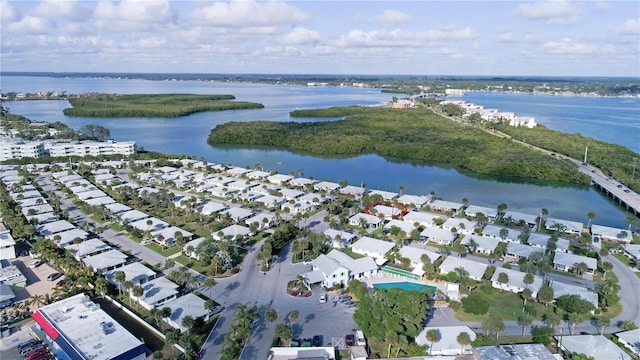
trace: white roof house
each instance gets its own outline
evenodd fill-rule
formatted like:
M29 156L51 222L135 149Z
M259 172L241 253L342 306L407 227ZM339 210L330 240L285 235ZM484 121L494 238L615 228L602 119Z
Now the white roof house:
M103 197L108 195L104 192L100 190L92 190L90 191L86 191L76 194L76 195L81 201L85 201L89 199Z
M595 308L598 308L598 295L595 291L590 289L583 286L578 286L563 282L557 281L550 281L550 286L554 292L554 298L558 298L564 295L578 295L584 300L588 301L593 304Z
M85 240L89 234L85 231L81 229L73 227L74 228L61 232L44 236L48 239L52 241L60 247L65 247L69 244L73 242L76 238L80 238L81 240ZM60 240L56 240L57 237L60 237Z
M439 244L448 245L452 244L455 239L457 235L449 230L436 227L426 227L420 234L422 241L434 242Z
M373 258L366 256L358 259L354 259L342 252L337 250L332 250L326 255L330 258L336 261L349 270L349 278L350 280L370 277L376 274L378 270L378 266Z
M398 217L401 213L401 209L397 207L385 205L377 205L373 208L375 211L376 216L381 216L387 219L392 218Z
M546 249L551 237L549 234L545 234L533 232L531 232L528 237L527 242L529 245L537 247L542 249ZM563 238L559 238L556 242L556 247L555 251L568 252L570 244L570 240Z
M488 264L481 263L463 258L454 256L448 256L442 263L440 266L440 274L446 274L453 271L457 268L461 267L465 269L469 274L470 278L476 280L481 280L488 266Z
M351 185L347 185L339 190L339 194L350 195L356 197L360 197L365 194L367 190L364 188Z
M248 209L237 207L232 207L219 213L221 217L222 216L226 216L228 213L232 220L233 220L237 223L243 222L244 221L248 218L254 215L253 211Z
M427 204L430 198L427 196L423 196L413 195L403 194L396 199L397 202L407 205L411 205L412 204L418 207L422 207Z
M193 293L189 293L185 295L164 303L163 307L169 307L171 310L171 315L166 320L169 325L183 332L187 331L189 329L182 324L182 319L189 315L193 319L201 317L206 321L209 317L209 310L206 310L204 305L205 301Z
M236 239L240 237L244 239L248 237L250 233L250 229L248 227L235 224L229 226L218 231L212 233L213 240L222 240L227 237L231 237L232 239Z
M410 246L404 246L399 249L399 254L401 257L410 259L412 267L421 271L423 264L421 259L422 255L426 255L430 260L432 264L441 256L438 253L428 250L421 248Z
M98 197L85 200L84 202L89 205L94 206L105 205L115 203L114 199L108 196L104 196L102 197Z
M40 204L42 205L38 205L26 207L22 207L22 214L26 216L30 213L34 213L36 214L53 212L53 210L54 210L52 206L48 204Z
M128 256L124 254L117 250L110 250L98 254L86 257L82 260L85 265L90 268L95 272L100 273L104 273L108 271L116 268L121 267L126 264Z
M99 188L92 184L85 184L81 185L73 186L69 187L69 189L72 193L77 194L83 192L90 191L99 190Z
M158 230L171 226L166 222L154 217L150 217L148 218L139 220L129 223L129 225L143 232L148 230L152 232Z
M616 228L592 224L591 227L591 233L593 237L598 237L602 240L609 241L618 241L622 242L629 243L633 240L632 236L632 232L626 229Z
M463 245L469 246L472 239L475 244L475 252L485 254L489 254L495 250L495 249L501 241L497 239L489 237L480 236L474 235L468 235L463 238L460 243Z
M292 204L288 202L285 202L280 205L280 207L283 211L287 211L291 214L298 214L296 213L304 214L313 211L316 207L314 204L303 202L298 201Z
M349 223L353 226L361 226L361 222L365 224L369 228L376 228L382 225L383 221L382 219L376 216L364 213L357 213L349 218Z
M64 231L70 230L75 228L76 226L65 220L60 220L44 224L40 224L36 226L35 231L40 235L46 237L50 235L54 235L60 233Z
M392 200L398 197L399 195L398 193L394 192L385 191L379 190L370 190L368 194L370 196L376 195L380 195L381 196L383 200L387 201Z
M291 186L302 187L303 187L307 185L312 185L318 182L315 180L307 178L299 177L290 180L289 183Z
M473 205L469 205L465 208L464 212L466 216L475 218L479 212L480 213L483 214L489 221L493 221L496 219L497 215L497 210L496 208L492 208L480 206Z
M426 345L432 347L428 350L431 356L452 356L471 353L471 347L466 347L463 352L463 347L457 342L457 338L460 333L467 333L472 342L476 337L476 333L467 326L441 326L439 327L425 327L415 339L416 344L420 346ZM428 330L437 330L440 334L440 341L436 342L432 344L427 340L426 335Z
M482 235L486 237L490 237L504 241L515 242L520 242L521 236L523 232L517 229L509 228L490 224L485 226L485 227L482 231ZM507 230L503 235L501 234L502 230Z
M323 286L328 287L332 287L335 285L347 285L349 281L349 271L346 267L327 255L322 254L313 260L313 271L305 274L304 275L308 283L314 283L319 280L321 281ZM317 274L321 276L312 276Z
M29 198L16 200L16 204L17 204L22 207L28 207L37 205L46 204L46 200L42 197L31 197L33 198Z
M395 243L387 241L376 239L366 236L359 239L359 240L352 244L351 248L354 253L356 253L367 256L370 256L376 259L381 259L385 257L385 255L395 247Z
M593 258L567 253L560 252L556 252L553 260L554 268L560 270L570 272L568 271L572 271L576 264L581 263L585 263L588 268L585 272L592 275L597 267L597 260Z
M580 234L584 228L584 224L580 222L573 221L561 219L547 217L545 220L545 228L548 230L558 230L561 232L575 234Z
M620 343L621 343L635 354L640 356L640 329L635 329L633 330L625 331L617 333L615 335Z
M251 172L251 170L249 169L244 168L240 167L233 167L226 170L224 171L228 174L232 176L239 177L243 175L244 174Z
M447 201L441 200L433 200L429 205L430 209L433 210L443 212L450 212L455 214L463 208L463 204L461 203Z
M416 222L423 226L434 226L436 219L445 220L447 217L443 215L434 213L414 211L410 211L404 215L402 219L409 222L413 224Z
M477 222L471 221L464 218L454 218L450 217L442 225L443 229L451 230L452 228L456 228L457 232L464 234L471 234L474 230L477 225Z
M573 354L584 354L588 356L592 356L595 360L632 360L632 358L622 349L610 340L601 335L576 335L574 336L563 336L561 342L561 346L564 351ZM556 336L556 340L560 341L560 337Z
M164 305L165 303L178 297L179 293L177 289L179 286L164 277L159 277L148 281L141 285L143 289L143 294L139 299L139 303L148 310ZM130 295L132 299L137 300L135 296L131 293Z
M254 223L258 223L258 230L264 230L269 228L274 225L275 215L265 212L257 213L249 218L245 219L244 223L248 226L250 226Z
M356 237L356 235L351 233L339 230L331 229L331 228L324 231L323 233L326 237L329 244L334 248L340 249L345 248L350 245Z
M142 284L150 280L154 279L157 275L155 271L151 269L139 262L135 262L110 270L104 273L106 279L110 283L116 286L120 286L116 281L116 273L120 271L124 272L126 281L131 281L134 286Z
M15 241L10 233L11 232L7 230L0 232L0 259L4 259L8 260L16 257L15 248Z
M85 240L78 244L74 244L70 242L66 244L65 248L75 252L74 256L78 261L85 257L102 252L106 251L111 249L111 247L98 238L91 239Z
M142 219L146 219L150 217L151 216L147 214L138 210L133 209L135 210L131 210L118 214L118 215L121 221L125 225Z
M284 188L280 190L280 192L284 198L288 200L297 199L304 195L305 193L301 191L293 189Z
M25 215L26 220L30 222L35 221L37 221L38 224L42 224L56 221L60 220L60 218L52 212L48 212L50 213L42 213L30 215Z
M534 215L520 212L512 211L508 211L508 210L504 212L503 218L511 218L512 221L517 223L521 221L523 221L531 227L537 225L538 221L537 222L538 215Z
M283 183L287 183L289 181L294 178L293 176L281 174L276 174L269 176L265 179L273 184L277 184L278 185Z
M640 244L626 244L624 248L624 254L634 260L640 259Z
M543 344L534 343L532 344L515 344L492 346L473 347L473 351L476 360L558 360L560 359L550 352Z
M133 210L130 207L120 203L115 202L117 203L105 204L105 208L113 215L116 216L130 210Z
M532 246L520 243L512 242L507 243L507 248L506 255L514 257L517 259L524 258L529 258L532 254L537 252L544 253L544 250L537 247Z
M402 220L396 219L392 219L384 225L385 230L386 229L390 229L395 226L395 227L399 228L404 232L407 237L409 237L410 233L415 229L414 225L408 222Z
M253 179L262 179L267 177L271 173L264 171L259 170L255 170L245 174L248 178Z
M319 190L321 191L332 192L342 187L341 186L340 184L326 181L321 181L319 182L314 184L314 189Z
M203 242L208 240L204 237L199 237L185 244L182 250L185 255L190 257L193 258L198 258L197 253L198 246ZM193 247L194 250L192 252L187 250L189 247Z
M535 298L539 289L544 284L544 279L537 275L533 275L534 282L528 286L524 281L526 273L515 270L503 268L497 268L491 279L492 285L495 288L507 291L514 293L518 293L524 291L524 289L529 288L532 292L532 296ZM499 282L498 279L501 273L505 273L508 277L508 282L504 284Z
M171 226L156 230L151 232L151 236L157 241L162 243L162 245L169 246L173 246L176 242L176 233L181 233L184 240L186 243L193 238L194 234L175 226ZM161 235L163 239L161 242L159 239L160 235Z

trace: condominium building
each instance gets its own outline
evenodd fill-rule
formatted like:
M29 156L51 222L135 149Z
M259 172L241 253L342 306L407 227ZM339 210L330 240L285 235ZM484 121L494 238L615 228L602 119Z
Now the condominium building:
M113 155L117 154L126 155L130 155L136 153L136 143L132 141L123 142L109 141L105 142L85 141L79 141L77 142L73 142L57 143L50 145L48 149L50 156L54 157L77 156L85 156L90 155L94 156L103 155Z

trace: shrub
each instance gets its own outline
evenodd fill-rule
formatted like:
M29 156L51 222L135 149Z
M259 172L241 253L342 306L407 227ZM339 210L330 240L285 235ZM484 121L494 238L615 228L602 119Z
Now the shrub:
M479 315L483 315L488 313L490 304L486 296L478 292L472 292L471 294L462 300L462 304L464 311L472 314Z

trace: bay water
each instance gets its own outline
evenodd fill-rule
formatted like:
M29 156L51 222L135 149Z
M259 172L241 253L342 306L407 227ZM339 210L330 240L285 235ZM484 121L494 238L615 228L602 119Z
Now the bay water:
M297 109L350 105L374 106L390 101L393 94L385 94L376 89L345 87L318 87L203 81L155 81L131 79L11 76L2 76L0 90L4 92L66 91L70 94L93 92L129 94L160 93L229 94L242 101L260 102L266 106L261 109L201 113L179 118L78 118L65 116L62 112L70 104L66 101L16 101L3 103L10 111L36 121L61 122L77 130L88 124L98 124L109 128L114 139L121 141L135 141L144 149L203 158L212 163L233 164L283 173L301 172L307 177L338 182L344 179L354 186L364 184L371 189L398 191L401 185L405 193L426 195L433 191L444 200L457 201L467 197L471 204L495 208L499 203L506 203L511 210L538 215L541 208L549 209L549 216L587 223L587 212L596 212L595 224L626 228L625 211L614 202L590 187L557 182L486 176L462 171L439 164L414 163L383 158L373 154L342 158L323 158L279 149L233 146L211 146L206 143L207 136L216 125L232 121L268 120L273 121L326 121L326 119L291 119L288 112ZM470 93L464 100L504 111L512 111L524 116L535 116L539 122L551 128L569 132L579 132L584 135L623 145L637 152L638 142L634 137L640 127L640 99L618 98L589 98L487 93ZM598 108L607 114L607 120L597 115Z

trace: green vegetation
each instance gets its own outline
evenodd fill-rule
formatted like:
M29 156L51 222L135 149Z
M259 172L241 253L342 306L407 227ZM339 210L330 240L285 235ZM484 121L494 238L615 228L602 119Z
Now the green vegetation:
M496 125L497 130L509 135L518 140L526 139L527 143L580 160L584 158L585 147L589 147L587 160L588 164L598 167L610 176L618 180L635 191L640 192L640 177L634 176L634 158L640 158L640 155L622 146L608 143L577 134L571 134L549 129L541 125L531 129L504 125ZM635 165L640 166L640 162Z
M125 95L103 94L87 94L79 97L68 99L73 108L64 109L64 114L68 116L89 117L102 117L106 118L117 117L180 117L200 112L244 109L263 108L264 106L258 103L231 101L236 98L231 95L204 95L182 94L163 94L151 95L145 94Z
M271 146L318 155L341 156L353 156L365 154L378 154L387 158L416 162L434 162L453 165L466 170L489 175L540 179L589 184L588 176L579 173L573 164L537 152L508 140L490 135L480 129L455 123L424 108L400 111L386 108L336 107L322 110L304 110L291 112L291 116L316 117L340 117L345 116L345 120L306 123L258 121L245 123L232 122L217 126L210 132L208 144L231 144Z

